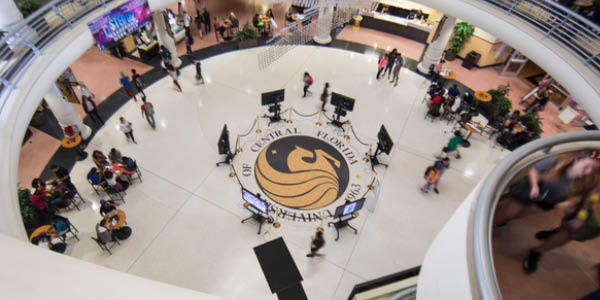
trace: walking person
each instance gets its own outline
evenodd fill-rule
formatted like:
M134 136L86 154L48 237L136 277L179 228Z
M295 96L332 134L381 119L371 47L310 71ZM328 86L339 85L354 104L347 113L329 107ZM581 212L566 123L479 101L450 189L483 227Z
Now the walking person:
M195 23L199 36L201 39L202 41L203 35L203 30L204 18L202 14L201 14L199 10L196 10L196 15L194 19Z
M310 248L310 253L306 255L307 257L322 256L323 254L316 253L325 245L325 239L324 241L323 233L324 229L322 227L318 227L316 231L315 236L312 238Z
M123 117L122 116L119 118L120 122L120 129L125 135L128 141L130 140L134 142L133 143L137 144L137 142L136 142L133 134L132 123L128 121Z
M131 77L132 81L136 88L142 95L144 97L146 96L143 90L143 89L146 85L145 81L143 79L139 73L134 69L131 69L132 74Z
M424 176L426 182L420 190L424 193L428 193L434 187L436 183L439 180L441 173L442 166L435 164L433 166L429 166L426 170Z
M326 82L322 93L321 96L321 103L322 101L321 111L325 112L325 106L327 102L327 100L330 94L329 89L330 86L328 82Z
M161 57L163 64L170 63L171 61L172 55L170 51L163 45L160 46L161 52Z
M191 35L186 35L185 38L186 54L188 55L192 55L192 46L194 42L194 41Z
M404 61L400 53L399 52L397 56L395 59L393 70L392 72L393 76L392 81L391 79L390 83L394 83L394 87L396 87L398 83L399 78L399 74L404 62Z
M166 68L169 75L173 80L174 85L176 86L179 92L182 92L182 89L179 83L178 82L178 76L177 71L173 65L169 63L165 63L165 68Z
M94 100L95 96L88 88L83 82L79 82L79 87L81 95L83 108L87 115L97 124L104 124L104 123L97 111L97 107Z
M150 125L153 129L156 129L154 115L154 108L152 103L148 101L147 101L145 96L142 96L142 100L143 104L141 106L142 117L145 117Z
M209 32L211 32L211 27L210 14L206 7L204 7L203 10L203 15L205 34L206 34Z
M456 160L462 158L458 149L459 146L463 141L464 140L460 131L458 131L458 130L454 132L454 136L449 140L448 144L444 147L443 148L441 153L434 156L437 158L447 158L450 154L451 153L455 153Z
M437 160L434 164L434 166L438 166L440 169L440 173L436 181L434 182L433 189L436 194L439 194L438 185L440 180L442 176L450 166L450 159L447 157L441 160Z
M307 72L305 72L303 78L304 85L303 92L303 97L306 97L308 92L309 95L312 95L312 92L309 91L309 87L313 84L314 81L310 74Z
M193 57L194 65L195 63L196 75L195 75L197 82L199 82L200 84L204 84L205 82L202 75L201 68L201 63L198 57Z
M130 81L129 77L122 72L120 72L120 82L123 88L128 96L133 98L135 102L136 101L137 101L134 90L133 91L132 85Z

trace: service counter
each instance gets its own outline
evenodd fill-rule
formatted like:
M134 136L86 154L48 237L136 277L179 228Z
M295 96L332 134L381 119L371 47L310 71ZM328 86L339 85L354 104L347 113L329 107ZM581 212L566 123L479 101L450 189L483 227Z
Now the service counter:
M417 19L410 20L406 18L399 17L387 14L383 14L376 12L363 13L363 19L360 24L361 27L373 29L407 38L425 44L431 31L431 26Z

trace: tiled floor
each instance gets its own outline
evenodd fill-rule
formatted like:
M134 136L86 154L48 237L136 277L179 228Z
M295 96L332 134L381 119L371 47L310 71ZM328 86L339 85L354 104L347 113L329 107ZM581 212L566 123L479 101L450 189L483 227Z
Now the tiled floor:
M304 285L310 299L345 299L354 284L419 265L429 244L451 214L472 188L507 152L499 152L490 148L486 138L473 137L473 146L465 150L464 159L455 162L440 186L442 194L424 196L417 191L422 179L418 176L432 160L431 153L437 151L449 136L450 128L443 123L423 122L425 110L420 101L427 85L422 78L406 70L402 70L400 87L395 88L382 81L375 81L372 73L378 57L325 48L298 47L266 70L256 71L257 49L225 54L206 60L202 65L208 85L196 87L190 67L184 69L181 81L185 91L182 95L174 91L170 80L164 79L148 88L157 110L158 130L153 132L140 116L137 103L127 103L98 133L88 149L107 150L114 146L138 159L144 172L144 182L128 190L127 203L121 207L128 213L128 222L134 229L134 235L110 257L102 254L89 237L98 218L97 198L85 180L85 174L93 164L89 159L76 165L72 172L75 183L91 202L83 211L66 214L82 232L83 239L69 247L69 255L119 270L232 299L272 299L251 249L258 244L279 236L284 237L305 279ZM280 229L269 229L266 234L257 237L254 225L237 222L247 215L239 200L239 187L227 175L227 167L216 168L213 163L218 160L215 143L223 123L227 123L233 135L246 130L256 115L262 113L257 100L261 92L286 87L286 104L305 112L314 111L318 105L316 95L308 101L299 98L301 73L308 69L315 77L314 91L317 95L324 81L330 81L333 90L357 98L357 108L350 116L358 134L371 142L380 124L384 122L397 145L390 158L391 167L380 175L383 182L382 195L373 214L364 209L356 224L359 229L359 236L346 235L338 242L333 242L333 231L326 230L326 257L311 261L304 256L314 224L284 223ZM151 67L128 60L121 61L92 49L72 67L78 78L83 79L101 100L119 87L116 75L121 68L126 71L133 67L143 72ZM457 60L447 65L458 72L458 80L475 89L487 89L509 81L513 89L511 97L515 102L531 87L515 78L499 78L496 67L466 72ZM363 29L354 33L347 28L338 37L386 49L396 47L413 59L419 59L423 46L397 37ZM133 122L138 145L128 144L118 129L116 118L121 114ZM27 185L36 172L32 163L29 147L25 146L21 156L20 180ZM36 133L31 141L37 151L48 148L51 156L58 143ZM103 61L104 74L115 74L113 81L94 82L95 72L83 72ZM568 129L557 124L550 108L546 108L545 134ZM194 49L215 44L214 33L201 39L195 37ZM208 6L212 13L224 16L228 9ZM241 20L248 19L253 9L236 12ZM280 20L284 11L276 8L275 14ZM183 55L184 47L180 42L178 52ZM420 216L435 215L435 219ZM500 274L501 283L507 277ZM512 260L513 267L520 260Z
M450 126L443 122L423 121L426 108L421 102L426 85L421 77L406 70L402 71L403 82L396 88L384 81L375 81L369 72L376 57L327 48L302 46L293 50L267 69L259 72L256 64L258 49L229 53L206 60L203 65L208 85L195 86L192 68L182 69L183 94L176 92L167 78L149 87L147 92L154 100L159 127L154 131L140 118L137 103L128 103L117 113L133 121L137 144L128 143L117 127L116 117L111 118L106 126L98 132L89 149L107 150L113 146L138 160L142 168L144 182L131 187L121 208L126 211L134 234L109 256L102 254L89 237L98 218L98 198L85 180L85 174L93 164L90 159L77 164L72 172L73 181L90 201L84 210L66 214L81 231L82 241L71 243L67 254L115 269L232 299L273 299L252 251L252 247L279 236L283 236L305 280L303 284L310 299L345 299L354 284L419 265L429 244L452 213L474 186L507 152L491 149L487 138L473 138L473 147L464 150L463 159L455 161L440 185L441 195L423 195L418 190L422 182L421 173L433 160L431 153L439 150L449 137ZM256 225L238 222L248 214L241 206L239 187L228 175L228 167L215 167L214 162L219 160L215 146L223 122L228 124L232 136L246 131L257 115L265 111L259 104L260 92L281 88L287 89L284 109L291 106L304 113L315 111L319 105L317 96L301 99L301 74L309 69L315 78L315 95L325 81L331 82L332 90L357 98L355 111L349 114L358 135L371 144L381 123L386 125L396 145L389 159L390 168L378 170L383 191L373 212L363 209L354 224L360 230L357 236L343 231L340 241L334 242L335 231L326 229L325 257L312 260L305 257L311 233L319 223L302 223L283 221L280 229L268 228L266 234L256 235Z

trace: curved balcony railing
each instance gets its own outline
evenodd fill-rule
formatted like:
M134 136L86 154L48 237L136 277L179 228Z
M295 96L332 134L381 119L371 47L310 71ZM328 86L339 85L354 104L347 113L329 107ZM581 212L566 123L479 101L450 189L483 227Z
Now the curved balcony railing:
M531 24L533 28L543 33L546 38L558 43L565 49L571 52L598 76L600 76L600 27L574 11L550 0L482 0L492 4L509 15L520 19Z
M528 143L516 149L494 168L483 183L472 214L471 224L472 224L469 249L471 254L469 258L469 264L477 282L477 295L474 299L502 299L497 281L494 265L491 234L492 230L492 222L496 206L503 191L515 175L542 157L553 154L587 148L600 147L600 132L596 131L576 132L559 134Z
M11 26L15 30L3 29L2 36L0 40L0 96L13 88L22 74L30 65L36 56L41 55L44 51L61 32L69 29L83 17L95 10L99 8L105 8L107 4L116 0L53 0L42 7L15 25ZM4 106L4 102L0 105L0 111Z

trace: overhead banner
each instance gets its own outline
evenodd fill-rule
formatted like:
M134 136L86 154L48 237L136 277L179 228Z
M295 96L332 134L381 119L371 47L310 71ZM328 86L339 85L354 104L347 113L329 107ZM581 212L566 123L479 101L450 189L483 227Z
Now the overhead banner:
M146 0L132 0L114 9L89 23L88 25L98 48L102 49L108 44L116 42L138 29L152 22L152 17L151 10Z

